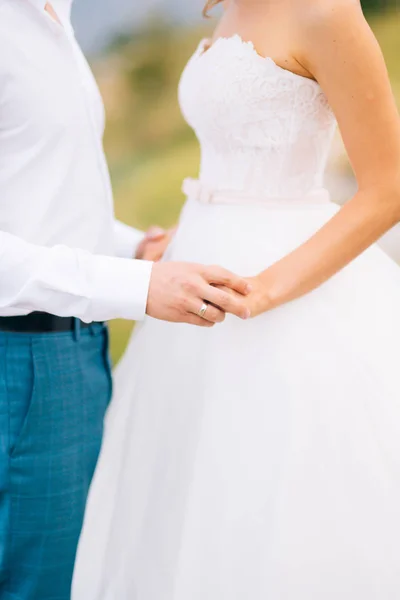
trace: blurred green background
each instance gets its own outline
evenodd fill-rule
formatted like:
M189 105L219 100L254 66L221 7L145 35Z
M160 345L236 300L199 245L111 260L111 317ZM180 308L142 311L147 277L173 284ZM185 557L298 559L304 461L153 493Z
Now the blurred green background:
M141 28L117 37L109 47L93 64L94 70L105 101L108 123L105 138L105 147L110 166L115 195L117 218L143 229L155 223L168 228L177 221L183 200L180 189L183 178L197 175L199 155L197 143L192 133L182 120L177 101L177 86L182 69L202 37L208 36L216 22L211 20L199 25L173 27L171 23L153 15ZM382 46L387 62L396 96L400 99L400 14L388 0L366 0L365 6L373 28ZM129 322L117 321L111 324L112 336L112 356L116 362L123 351L132 327ZM343 171L343 177L351 177L345 160L335 161ZM340 172L334 177L341 177Z

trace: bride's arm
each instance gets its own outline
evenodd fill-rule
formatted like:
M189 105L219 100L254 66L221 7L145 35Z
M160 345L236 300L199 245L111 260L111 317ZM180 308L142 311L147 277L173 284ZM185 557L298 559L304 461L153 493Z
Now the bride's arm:
M381 50L363 16L357 0L304 0L301 4L312 6L312 10L303 12L303 37L301 62L320 83L337 118L349 156L357 178L359 191L328 223L303 245L253 279L253 293L250 297L252 315L258 314L308 293L322 284L360 254L400 220L400 121Z

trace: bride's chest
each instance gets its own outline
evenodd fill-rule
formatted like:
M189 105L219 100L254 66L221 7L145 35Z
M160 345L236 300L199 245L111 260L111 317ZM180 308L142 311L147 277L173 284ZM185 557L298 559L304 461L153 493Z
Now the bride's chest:
M273 59L259 57L251 45L231 38L218 40L211 49L204 52L202 43L183 72L179 88L179 98L183 114L190 125L201 135L205 136L212 131L231 136L238 134L253 143L261 143L266 135L277 140L290 134L290 130L296 130L299 125L308 127L310 131L331 125L334 120L332 112L320 87L316 82L287 71L275 64Z

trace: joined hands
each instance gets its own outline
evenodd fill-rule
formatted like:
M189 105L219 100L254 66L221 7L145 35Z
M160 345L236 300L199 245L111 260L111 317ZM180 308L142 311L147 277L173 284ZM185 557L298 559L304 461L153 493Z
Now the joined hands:
M211 327L217 323L224 321L226 313L230 313L242 319L248 319L251 315L250 310L246 304L246 297L251 291L251 287L248 281L218 266L206 266L182 262L161 262L153 264L147 307L147 315L166 321L187 323L204 327ZM207 309L204 314L199 315L205 302Z
M218 266L206 266L187 263L165 262L153 265L147 308L147 314L158 319L174 322L183 322L205 327L210 327L224 321L227 312L243 319L257 316L269 309L265 283L260 276L247 278L237 276ZM164 254L176 231L176 227L168 230L152 226L137 249L136 258L158 263ZM207 309L203 316L198 316L205 301Z

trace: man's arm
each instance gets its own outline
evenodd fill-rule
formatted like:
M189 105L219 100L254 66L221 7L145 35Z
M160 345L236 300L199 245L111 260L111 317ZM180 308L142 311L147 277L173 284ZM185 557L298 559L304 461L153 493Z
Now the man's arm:
M129 226L122 222L115 220L114 223L114 234L115 240L116 256L123 258L134 258L138 248L145 238L147 233Z
M210 326L224 320L224 312L230 312L242 318L248 318L249 312L242 299L216 289L216 285L223 284L243 295L249 292L247 281L219 267L208 267L186 263L160 263L156 265L146 261L92 255L85 251L62 246L48 248L29 243L13 235L0 231L0 316L11 316L40 311L60 316L75 316L86 322L103 321L119 318L141 321L146 313L155 318L175 322L183 322L203 326ZM197 316L205 300L209 305L204 318Z
M87 322L122 318L136 320L144 319L152 267L152 263L93 255L85 251L61 246L50 248L43 247L29 243L13 235L0 231L0 315L5 316L41 311L61 316L75 316Z

